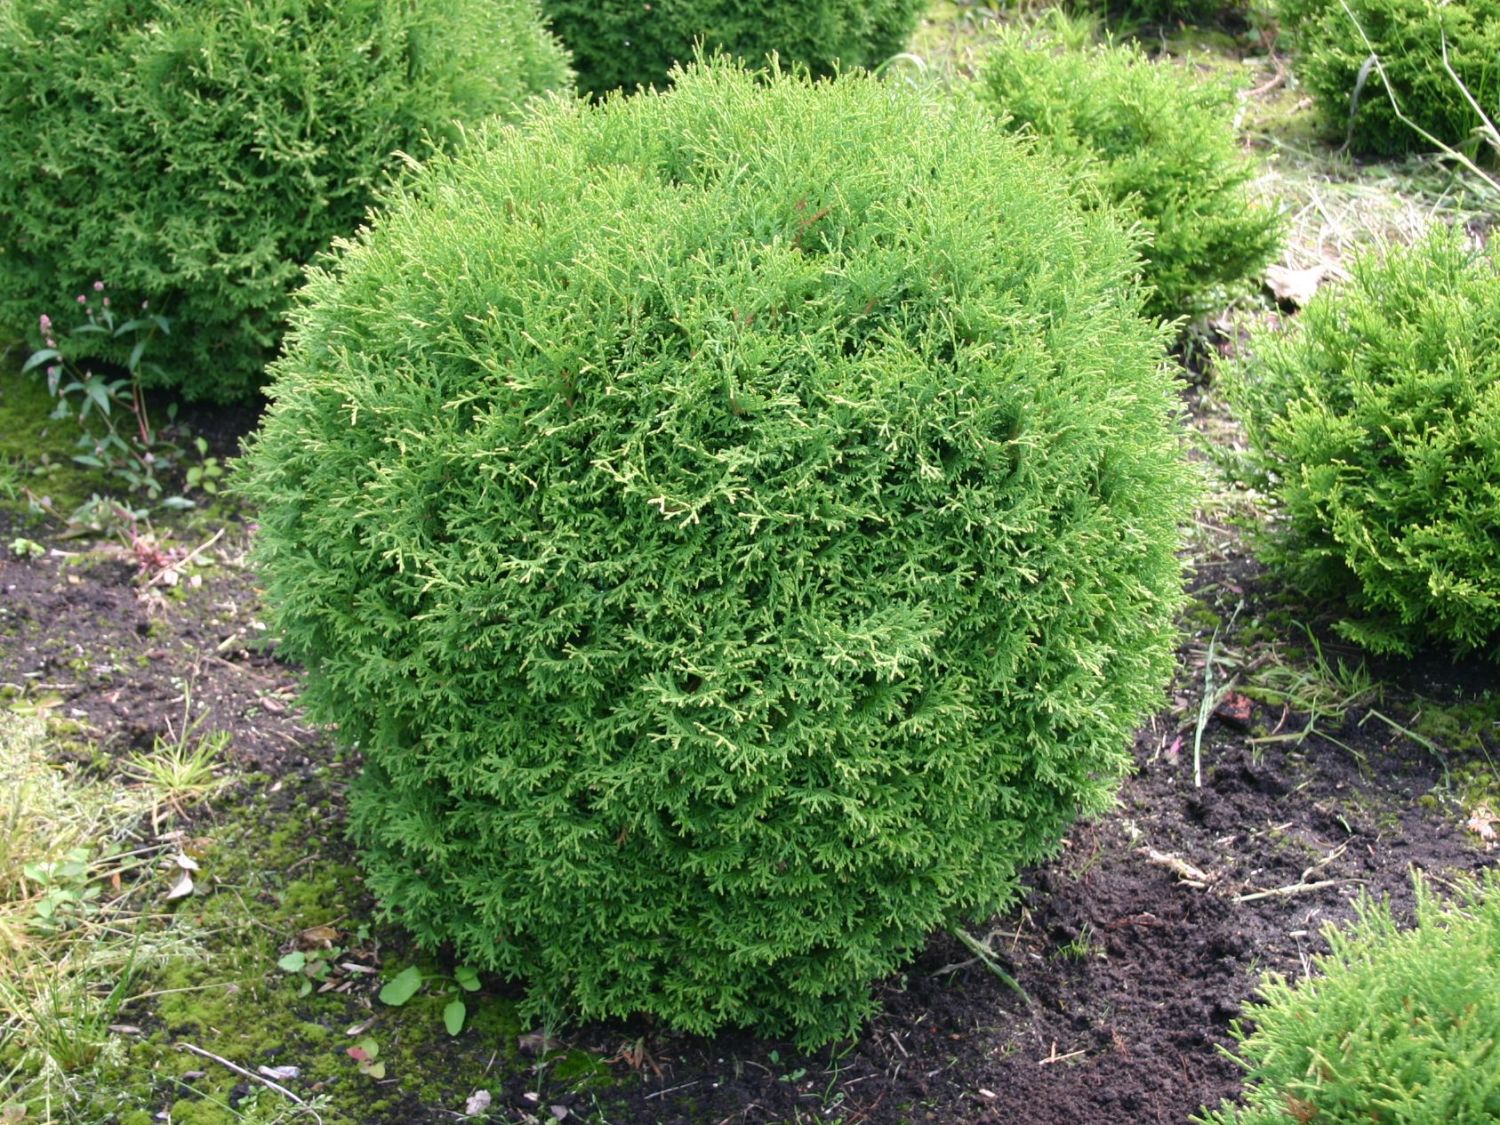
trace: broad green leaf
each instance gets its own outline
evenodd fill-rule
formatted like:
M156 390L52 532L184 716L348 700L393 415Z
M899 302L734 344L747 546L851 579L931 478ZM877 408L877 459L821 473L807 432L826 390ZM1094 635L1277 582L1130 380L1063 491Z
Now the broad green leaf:
M468 966L460 966L454 969L453 980L464 990L470 992L477 991L480 987L480 982L476 970Z
M49 361L60 358L60 353L54 349L42 349L33 353L22 366L22 373L24 374Z
M306 964L306 954L301 951L295 951L282 956L277 963L278 967L285 972L292 973L303 971Z
M420 989L423 979L420 970L414 966L409 966L383 986L378 995L380 1000L387 1005L399 1007L408 1002Z
M458 1035L463 1028L466 1016L466 1005L462 999L453 999L445 1007L443 1013L444 1024L449 1034L453 1036Z

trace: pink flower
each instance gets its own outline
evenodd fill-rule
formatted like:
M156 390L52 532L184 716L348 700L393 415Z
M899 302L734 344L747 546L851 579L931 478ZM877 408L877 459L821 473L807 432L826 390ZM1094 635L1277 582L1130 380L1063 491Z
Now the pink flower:
M148 307L148 301L143 300L140 306L142 310L146 310Z
M97 280L93 283L93 287L96 292L102 292L106 286L102 280Z
M44 333L49 332L52 325L52 321L48 315L42 314L39 319L40 330Z
M76 299L77 303L82 304L87 304L87 298L84 294L79 294Z
M46 346L50 348L56 348L56 342L54 338L49 335L46 339Z

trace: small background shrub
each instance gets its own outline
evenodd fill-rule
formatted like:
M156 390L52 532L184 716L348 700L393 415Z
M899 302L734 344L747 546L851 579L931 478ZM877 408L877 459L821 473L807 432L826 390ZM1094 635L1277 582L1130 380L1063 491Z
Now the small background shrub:
M1181 24L1221 26L1229 28L1243 28L1249 20L1249 0L1068 0L1067 7L1073 12L1097 16L1123 28L1163 27L1168 28Z
M838 63L844 68L874 66L904 49L927 0L658 0L649 4L633 0L542 0L551 25L573 54L580 89L597 96L621 87L628 92L639 86L663 87L674 64L691 61L698 41L709 51L722 50L760 66L773 51L785 65L806 67L815 74L828 74Z
M1275 213L1252 202L1248 189L1255 167L1237 151L1233 125L1234 95L1230 85L1194 77L1148 60L1137 47L1111 45L1066 49L1051 32L1012 30L1001 35L983 67L980 90L1005 129L1033 136L1041 148L1148 233L1144 278L1156 291L1148 300L1149 312L1165 319L1201 314L1223 306L1230 294L1269 262L1279 244L1280 220Z
M126 308L146 300L174 324L151 351L167 382L188 397L227 400L253 393L279 341L288 293L313 255L360 224L378 184L398 165L398 151L419 155L457 139L461 123L514 108L519 99L566 82L565 55L542 28L533 0L259 0L225 5L182 0L12 0L0 5L0 329L21 336L103 277Z
M860 75L822 84L783 77L763 82L723 63L677 75L674 92L543 111L521 131L491 130L452 160L436 160L306 292L245 487L260 505L259 560L287 653L307 664L307 704L365 755L350 814L373 890L426 946L451 941L461 962L529 980L529 1013L651 1014L695 1033L734 1023L814 1042L849 1033L872 1008L868 985L901 964L936 926L991 912L1014 896L1018 867L1050 852L1075 814L1107 804L1133 729L1169 674L1180 574L1173 547L1189 489L1171 421L1176 409L1159 331L1138 315L1129 238L1109 216L1079 214L1046 173L970 104L955 108Z
M1229 392L1246 425L1250 449L1241 473L1271 496L1275 522L1266 555L1287 572L1294 589L1342 602L1351 616L1338 626L1345 635L1373 650L1406 653L1430 641L1465 652L1490 646L1500 634L1500 346L1500 273L1493 253L1475 258L1452 231L1440 230L1419 247L1357 261L1349 284L1320 291L1286 333L1260 331L1249 342L1250 360L1228 379Z
M1378 55L1402 113L1442 143L1472 153L1478 147L1473 133L1482 119L1462 93L1460 80L1492 119L1500 115L1500 0L1456 0L1447 4L1428 0L1277 0L1277 14L1294 54L1296 76L1314 96L1328 137L1348 141L1357 153L1393 156L1434 147L1398 118L1380 74L1368 68L1372 50ZM1444 69L1442 53L1444 39L1457 80ZM1359 98L1351 120L1351 100L1359 86Z
M1490 872L1481 889L1470 883L1451 902L1439 900L1419 877L1416 926L1401 932L1387 908L1362 900L1357 925L1347 931L1329 927L1330 954L1315 959L1315 974L1294 986L1273 973L1261 987L1262 1000L1246 1011L1254 1031L1235 1025L1239 1059L1247 1072L1242 1107L1225 1105L1196 1121L1210 1125L1292 1125L1314 1121L1331 1125L1366 1125L1370 1122L1473 1125L1500 1119L1500 875Z

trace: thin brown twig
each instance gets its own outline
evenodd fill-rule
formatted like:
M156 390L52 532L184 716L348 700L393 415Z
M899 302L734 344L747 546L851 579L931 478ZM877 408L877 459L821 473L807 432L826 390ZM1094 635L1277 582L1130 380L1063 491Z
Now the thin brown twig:
M285 1097L310 1114L322 1125L322 1118L310 1104L289 1090L270 1079L242 1067L222 1057L186 1042L178 1042L178 1047L215 1062L244 1077L262 1084Z

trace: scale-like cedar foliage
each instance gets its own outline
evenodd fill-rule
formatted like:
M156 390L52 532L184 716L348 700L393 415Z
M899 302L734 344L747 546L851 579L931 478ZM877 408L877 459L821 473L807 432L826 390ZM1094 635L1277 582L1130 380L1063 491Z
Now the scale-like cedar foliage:
M1327 135L1340 141L1347 137L1354 151L1378 156L1432 150L1433 143L1402 121L1390 102L1393 91L1402 114L1445 145L1468 148L1482 119L1465 94L1465 88L1491 119L1500 119L1500 0L1276 0L1276 11L1294 53L1297 78L1314 96ZM1391 91L1371 64L1372 53L1379 58ZM1442 57L1446 42L1448 67Z
M1440 231L1419 247L1357 262L1350 284L1321 291L1285 334L1261 330L1250 342L1249 359L1226 384L1244 419L1251 447L1244 474L1272 497L1276 517L1267 557L1283 566L1297 589L1345 602L1352 618L1339 626L1348 637L1376 651L1407 652L1430 641L1464 652L1492 646L1500 636L1500 266L1493 253L1475 259L1455 233Z
M1397 928L1388 908L1362 899L1357 924L1347 931L1329 927L1330 953L1315 959L1315 974L1294 985L1274 973L1261 985L1262 998L1245 1013L1254 1030L1235 1024L1239 1060L1247 1072L1242 1106L1229 1105L1196 1120L1204 1125L1294 1125L1300 1121L1331 1125L1367 1125L1371 1122L1474 1125L1500 1119L1500 879L1493 871L1479 884L1460 885L1454 899L1442 901L1418 878L1416 926L1404 931Z
M951 108L862 76L822 84L713 64L677 74L675 92L544 111L523 128L488 130L454 159L434 161L305 291L245 487L260 505L259 559L287 654L306 662L308 706L364 752L350 814L374 893L427 946L451 942L464 962L527 979L532 1012L565 1007L589 1017L651 1011L672 1026L705 1032L727 1022L818 1041L848 1032L871 1008L867 985L901 964L934 928L1011 901L1019 867L1049 854L1076 813L1104 807L1127 760L1130 734L1168 676L1181 575L1173 551L1188 489L1159 331L1139 315L1128 236L1104 215L1082 215L977 107Z
M1046 153L1148 233L1144 278L1154 290L1147 308L1164 320L1210 312L1270 261L1280 243L1280 215L1253 202L1248 188L1256 169L1237 149L1233 124L1235 97L1229 84L1201 80L1150 60L1135 46L1102 45L1080 50L1067 49L1045 32L1010 31L998 38L984 65L979 91L1006 129L1031 135Z
M567 83L566 55L542 26L535 0L246 0L228 5L179 0L8 0L0 5L0 336L19 337L103 277L117 298L145 299L175 322L171 335L154 339L150 356L185 397L227 400L253 393L280 340L284 311L303 265L335 237L354 232L381 182L399 166L401 152L418 155L457 139L461 124L513 108L528 95Z
M927 0L654 0L542 0L552 27L573 54L580 89L598 96L621 87L628 92L640 86L663 86L673 65L690 61L699 42L709 51L723 50L759 66L773 51L785 65L805 67L820 75L836 67L874 66L904 49Z

